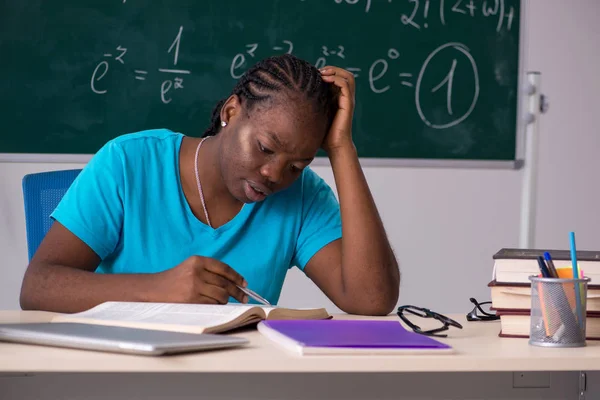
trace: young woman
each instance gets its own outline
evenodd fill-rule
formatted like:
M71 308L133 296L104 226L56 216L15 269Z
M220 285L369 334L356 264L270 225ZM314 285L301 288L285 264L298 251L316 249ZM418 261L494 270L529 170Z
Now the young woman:
M264 59L247 71L227 98L219 102L213 112L211 125L201 139L162 129L126 134L110 141L87 164L51 216L55 221L27 268L21 291L21 308L76 313L108 300L125 301L206 303L249 302L238 286L248 287L276 305L287 270L296 265L340 308L351 314L386 315L397 305L400 272L357 157L351 134L355 86L353 74L332 65L319 70L290 54ZM320 147L325 150L331 162L339 197L339 203L328 185L308 167Z

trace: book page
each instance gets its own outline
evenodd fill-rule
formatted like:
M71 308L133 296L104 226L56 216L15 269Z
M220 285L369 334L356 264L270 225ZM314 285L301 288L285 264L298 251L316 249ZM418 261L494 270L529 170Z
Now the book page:
M227 323L246 313L254 307L245 305L211 305L193 304L126 302L106 302L84 312L60 316L54 320L67 321L72 318L112 321L134 322L156 324L189 325L204 327L211 327Z
M325 308L287 308L275 306L263 306L259 306L264 309L266 316L267 314L267 319L325 319L330 317Z

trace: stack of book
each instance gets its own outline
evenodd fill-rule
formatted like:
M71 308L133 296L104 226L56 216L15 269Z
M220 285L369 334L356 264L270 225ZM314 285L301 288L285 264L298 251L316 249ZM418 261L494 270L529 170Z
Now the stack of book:
M540 274L537 257L542 256L546 250L551 254L556 268L571 268L571 258L568 250L551 250L519 249L503 248L493 256L494 264L492 281L488 285L491 290L492 309L500 316L501 326L500 337L529 337L531 301L531 285L530 276L536 276ZM584 276L590 279L587 292L586 339L600 340L600 251L577 251L578 265Z

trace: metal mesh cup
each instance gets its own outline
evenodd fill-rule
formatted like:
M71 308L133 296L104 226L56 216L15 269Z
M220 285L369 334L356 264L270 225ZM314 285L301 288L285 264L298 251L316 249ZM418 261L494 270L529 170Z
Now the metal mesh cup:
M587 288L590 278L573 279L543 278L530 276L532 293L531 300L530 337L529 341L531 345L551 347L581 347L586 345L586 310Z

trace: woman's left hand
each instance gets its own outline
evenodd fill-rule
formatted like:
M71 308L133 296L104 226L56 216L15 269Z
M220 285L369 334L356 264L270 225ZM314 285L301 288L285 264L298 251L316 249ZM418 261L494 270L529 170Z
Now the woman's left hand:
M320 69L321 75L324 81L332 84L338 89L339 95L337 96L338 108L331 127L324 141L323 146L324 150L329 154L335 150L347 146L354 146L352 139L352 123L355 104L355 80L353 74L341 68L333 66L326 66Z

